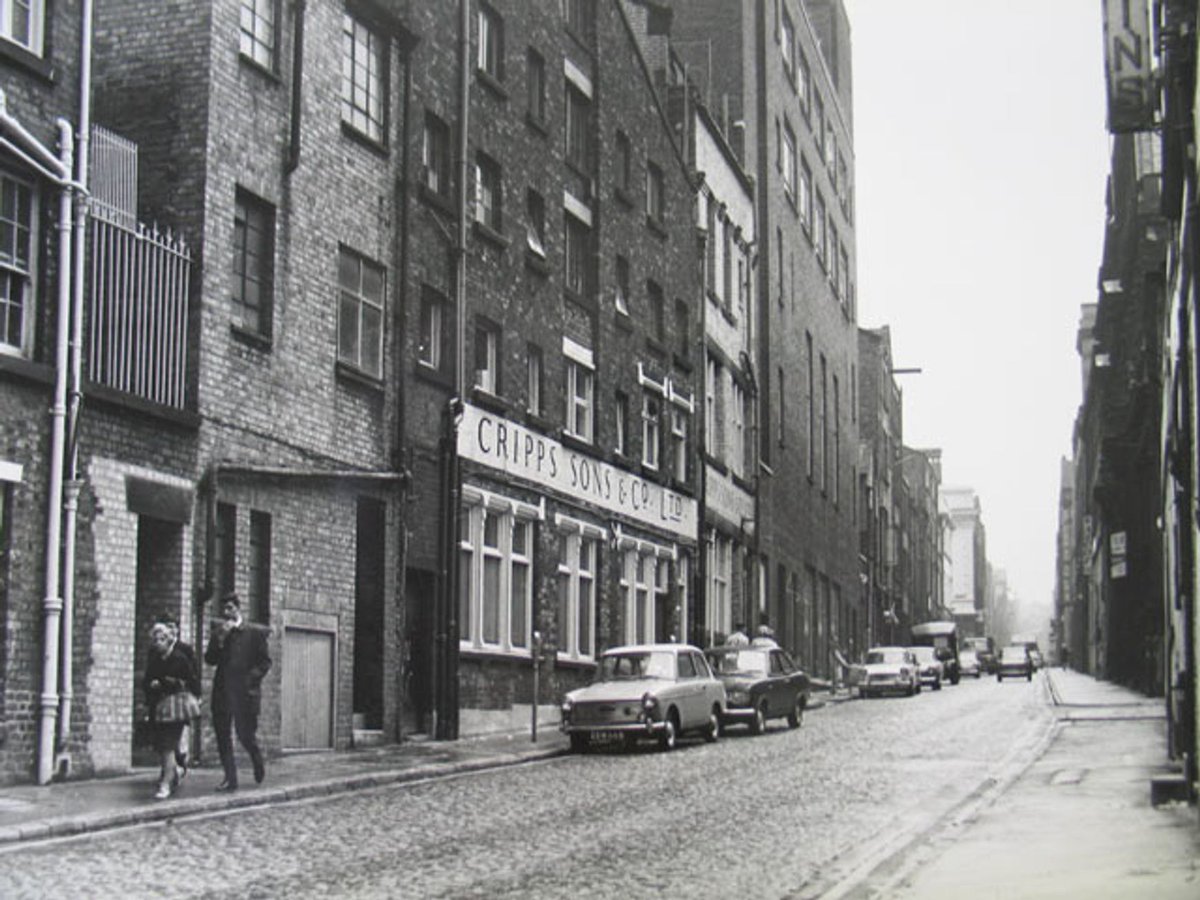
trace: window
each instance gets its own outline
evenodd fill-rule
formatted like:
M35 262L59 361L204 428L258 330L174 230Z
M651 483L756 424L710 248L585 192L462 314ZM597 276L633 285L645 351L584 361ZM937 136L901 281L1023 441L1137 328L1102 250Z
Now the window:
M724 376L723 366L714 358L710 356L707 362L705 388L705 447L707 454L715 459L723 458L722 435L722 401L721 394Z
M671 456L670 463L672 470L672 474L676 482L683 483L687 481L688 471L688 415L687 411L678 407L671 407Z
M665 219L665 190L662 170L653 162L648 162L646 176L646 214L650 220L660 223Z
M657 395L647 391L643 393L642 416L642 433L643 453L642 462L647 468L657 470L659 466L661 401Z
M500 165L483 153L477 155L475 171L475 220L498 234L503 228L502 193L502 179Z
M798 188L798 206L800 219L804 228L811 234L812 224L812 176L810 167L806 159L801 155Z
M342 97L342 119L348 126L374 141L382 143L384 138L385 41L360 20L346 12L343 16Z
M781 9L780 38L780 47L784 69L790 79L793 79L795 38L794 26L785 5Z
M564 214L565 246L564 260L565 272L565 288L578 295L586 295L590 284L588 276L588 250L589 230L585 224L570 214Z
M827 240L829 256L827 270L835 296L840 296L841 286L839 279L839 274L837 253L839 245L839 235L832 216L830 216L827 228L828 234Z
M841 402L840 391L840 384L838 376L833 375L833 444L831 461L832 473L832 494L834 503L840 502L840 460L841 446L840 413Z
M235 324L246 331L266 337L271 336L273 301L273 264L274 212L273 207L238 188L235 200L235 211L233 259L233 308Z
M503 80L503 21L494 9L481 3L478 10L477 65L479 70L497 81Z
M541 194L531 189L527 193L527 249L542 260L546 258L546 231L545 202Z
M781 152L782 156L781 161L782 175L785 191L794 204L796 200L796 161L795 138L790 125L785 122L783 127Z
M17 44L40 58L44 52L44 38L45 0L0 0L0 37Z
M656 609L660 596L669 596L669 563L667 559L659 559L654 549L640 545L625 550L622 571L621 586L626 596L626 641L631 644L652 642L656 640Z
M785 445L786 426L786 387L784 370L782 366L777 367L778 395L778 442L781 448Z
M618 255L616 259L615 270L615 306L618 313L628 316L629 312L628 302L629 298L629 264L626 257Z
M374 378L382 378L383 317L385 294L385 276L383 268L350 250L342 248L339 254L339 283L338 360Z
M815 207L815 216L813 226L813 241L816 255L823 268L828 265L828 253L826 223L827 219L826 204L822 195L818 190Z
M499 394L499 352L500 336L499 329L490 322L479 319L476 324L474 354L474 386L478 389L495 396Z
M731 384L730 408L731 416L731 428L732 432L730 442L729 465L733 474L739 476L745 476L746 450L745 446L746 434L745 424L747 420L746 410L747 398L746 392L735 379Z
M566 26L580 38L590 38L594 29L594 0L564 0Z
M648 281L646 286L647 294L647 305L648 325L652 338L661 345L665 339L665 320L664 299L661 287L653 281Z
M813 107L812 124L815 131L814 136L820 159L824 159L825 147L825 109L824 102L819 93L813 94Z
M33 286L37 244L32 237L36 233L35 192L31 185L0 171L0 352L27 355L31 353L34 321Z
M447 365L450 357L449 348L448 305L445 297L430 287L424 286L421 300L418 345L418 362L440 372Z
M840 288L838 295L841 300L845 303L849 296L849 261L847 252L844 246L839 245L839 276L837 280Z
M826 128L825 153L825 165L834 183L835 193L837 189L836 176L837 138L836 132L831 121Z
M799 94L801 111L806 118L810 115L811 95L811 79L809 63L802 48L797 47L797 89Z
M632 191L632 148L628 136L623 132L618 132L616 138L616 158L615 162L616 186L619 190L627 194Z
M595 620L596 587L600 542L596 536L575 530L562 535L561 553L558 568L558 655L574 659L592 659L595 654L593 624Z
M827 358L822 354L820 360L821 382L821 391L819 413L820 442L818 450L819 454L820 474L819 481L823 492L827 492L829 487L828 469L829 465L828 457L829 449L829 429L828 414L829 408Z
M690 357L690 315L688 306L683 300L677 299L675 303L675 324L678 343L676 352L681 359L686 360Z
M545 60L537 51L530 49L527 54L527 96L528 114L534 121L541 122L546 119L546 71Z
M537 510L498 497L482 496L473 491L464 491L464 508L460 517L459 550L460 579L459 604L460 646L464 649L488 649L493 651L527 653L531 635L533 521Z
M526 366L527 400L526 409L529 414L537 416L541 415L543 407L543 355L540 347L532 344L527 346Z
M590 171L590 150L591 146L590 103L587 97L572 82L566 81L566 89L565 144L567 161L580 171L586 173Z
M215 579L214 590L217 599L237 589L236 581L237 510L235 505L218 502L216 512L214 551L215 557L213 567Z
M589 443L593 441L594 429L594 381L595 377L593 357L591 351L564 337L564 358L566 370L566 422L564 431L567 435Z
M814 472L816 448L815 444L816 431L815 364L813 341L811 334L806 332L806 345L807 383L806 388L808 413L807 464L806 473L809 479L813 478Z
M723 308L728 312L732 310L732 303L733 287L732 283L733 273L732 257L733 247L733 226L729 218L724 218L721 224L721 285L722 291L721 295Z
M273 73L276 68L276 32L277 0L240 0L240 54Z
M625 393L618 391L615 396L615 431L616 441L615 451L622 456L628 456L629 438L629 398Z
M442 121L431 113L426 113L422 152L422 184L433 193L448 198L451 192L450 156L450 136L449 127Z
M250 533L248 585L246 617L251 622L266 625L270 620L271 552L271 538L272 516L265 512L252 510L250 514Z
M732 568L732 542L719 533L713 532L707 547L708 561L709 587L705 613L711 635L729 635L732 631L732 609L730 585Z

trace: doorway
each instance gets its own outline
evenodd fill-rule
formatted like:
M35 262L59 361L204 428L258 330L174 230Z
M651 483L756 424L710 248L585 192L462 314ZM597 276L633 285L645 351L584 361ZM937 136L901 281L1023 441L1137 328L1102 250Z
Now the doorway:
M355 630L353 672L353 700L354 728L358 730L379 731L383 728L384 620L386 509L384 502L368 497L359 497L357 505L355 594Z
M436 586L434 572L418 569L408 569L406 575L406 662L403 707L404 714L403 729L404 733L428 733L431 726L431 715L433 708L433 609Z

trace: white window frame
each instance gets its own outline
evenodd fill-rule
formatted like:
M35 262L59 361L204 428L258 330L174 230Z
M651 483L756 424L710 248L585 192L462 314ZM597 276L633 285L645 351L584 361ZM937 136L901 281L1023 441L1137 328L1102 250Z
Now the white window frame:
M661 396L651 391L643 391L643 400L641 410L642 426L642 463L646 468L657 471L660 464L660 445L662 402Z
M477 54L476 61L478 69L497 81L503 80L503 22L497 11L484 4L479 4L477 16Z
M781 164L784 187L786 193L794 202L796 197L796 145L794 133L789 123L785 120L782 130Z
M746 393L734 378L731 382L731 395L730 406L732 426L732 436L730 444L729 463L731 471L739 477L745 476L745 413Z
M12 306L20 306L19 334L9 336L0 335L0 353L16 356L27 357L31 354L36 316L35 285L37 280L39 217L39 199L37 185L0 169L0 191L5 198L22 198L29 217L23 217L21 210L5 210L0 206L0 214L6 217L12 237L10 246L0 246L0 278L4 279L3 290L20 294L17 298L6 293L0 294L0 321L7 321L7 313Z
M494 396L498 395L499 330L489 324L476 323L475 354L474 386L478 389ZM484 340L483 351L483 367L479 368L480 356L480 339Z
M361 19L346 10L343 15L342 72L342 121L351 128L378 143L383 143L384 135L386 100L386 87L384 79L387 44L378 32Z
M618 537L618 547L622 553L620 586L625 598L625 640L627 644L654 643L657 628L656 613L657 599L660 595L669 594L671 586L669 572L664 578L661 566L677 558L673 548L627 537ZM638 630L638 609L643 604L642 630Z
M338 360L374 378L381 378L383 374L383 345L386 326L387 274L385 268L367 257L343 245L339 248L338 311ZM355 359L348 358L342 355L342 328L344 324L342 310L347 298L355 302L357 313L355 317ZM364 314L373 310L379 318L377 345L372 349L373 360L365 361ZM362 292L362 273L369 268L379 272L381 294L377 301ZM343 258L350 258L358 263L359 281L356 291L349 285L342 284L340 276Z
M554 527L562 533L563 549L557 568L559 583L559 642L556 653L558 658L580 661L594 661L596 642L596 607L600 578L599 569L602 543L607 540L608 533L605 529L557 514ZM585 634L581 636L580 627L585 618L587 626ZM584 566L585 556L589 556L590 570ZM561 621L565 611L567 622Z
M687 439L688 429L687 425L688 419L687 410L673 404L670 410L671 421L672 467L675 480L681 483L686 482L687 475L688 443Z
M45 51L44 42L46 9L44 0L24 0L28 10L28 27L25 34L19 35L15 33L16 21L16 0L4 0L0 5L0 38L11 42L40 58L44 56Z
M464 484L459 541L460 564L465 557L468 561L467 578L460 578L460 610L466 609L465 621L459 621L460 651L502 653L525 657L530 656L532 644L534 523L545 520L544 503L536 506ZM483 627L486 599L484 595L484 568L488 559L498 560L495 640L488 640ZM517 579L512 574L517 567L525 570L524 588L519 599L524 607L524 622L519 634L514 636L514 592ZM497 519L497 545L485 546L485 527L489 516ZM527 528L526 551L522 553L514 550L513 532L516 527Z
M614 406L616 416L615 429L615 452L622 456L627 456L629 446L628 423L629 410L628 395L619 392L615 397Z
M439 297L434 297L426 293L422 298L422 314L419 321L420 332L418 336L418 362L435 370L440 370L443 363L443 342L445 323L445 302ZM423 313L426 309L430 312L427 318Z
M543 357L540 349L531 345L527 349L526 373L527 377L527 412L536 416L540 416L542 412Z
M711 532L707 547L709 582L705 605L706 611L705 620L708 624L710 642L715 641L716 634L729 635L732 630L731 568L732 548L732 541L715 530Z
M563 341L564 364L566 369L565 416L564 433L578 440L590 443L594 442L595 428L595 367L593 355L591 350L564 336Z

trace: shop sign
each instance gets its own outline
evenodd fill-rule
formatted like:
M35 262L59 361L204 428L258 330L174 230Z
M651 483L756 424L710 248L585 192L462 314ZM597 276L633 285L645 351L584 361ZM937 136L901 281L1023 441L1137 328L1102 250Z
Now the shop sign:
M1108 112L1108 130L1113 133L1145 131L1154 127L1154 97L1153 68L1147 0L1103 0L1103 14Z
M569 448L557 441L514 422L466 403L458 434L458 453L462 458L554 492L576 502L589 504L655 529L665 530L690 541L697 539L698 509L696 501L639 476Z

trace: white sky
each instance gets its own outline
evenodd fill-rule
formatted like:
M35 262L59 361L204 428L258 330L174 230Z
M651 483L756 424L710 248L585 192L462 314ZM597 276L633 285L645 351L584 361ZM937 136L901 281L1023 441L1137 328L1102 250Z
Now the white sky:
M895 366L923 368L921 374L897 376L904 398L904 442L911 447L943 447L943 483L973 487L980 496L990 562L1004 569L1025 614L1043 629L1052 605L1060 459L1071 454L1071 432L1082 389L1075 342L1081 304L1094 301L1103 239L1105 181L1108 167L1101 3L1093 0L844 0L852 25L859 313L862 326L890 325Z

